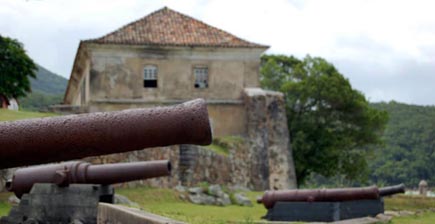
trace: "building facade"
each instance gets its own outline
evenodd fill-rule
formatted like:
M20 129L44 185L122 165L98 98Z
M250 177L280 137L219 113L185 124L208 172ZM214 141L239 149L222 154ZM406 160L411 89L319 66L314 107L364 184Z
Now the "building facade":
M170 158L176 173L171 177L155 179L148 183L154 186L174 187L178 184L194 186L202 181L246 187L258 190L295 188L296 182L293 160L289 146L289 141L283 94L263 90L259 88L259 71L261 54L269 47L250 42L165 7L100 38L81 41L76 56L64 100L64 108L76 112L92 112L175 104L202 97L206 100L214 137L241 135L244 143L228 149L228 155L219 155L208 149L190 145L151 149L113 155L94 159L101 162L116 162Z
M165 7L100 38L81 41L77 53L65 96L64 103L75 107L84 112L108 111L139 107L176 104L196 98L204 98L207 102L214 136L243 135L247 133L247 121L245 107L243 101L244 89L259 87L259 76L260 56L269 47L247 41L197 20Z

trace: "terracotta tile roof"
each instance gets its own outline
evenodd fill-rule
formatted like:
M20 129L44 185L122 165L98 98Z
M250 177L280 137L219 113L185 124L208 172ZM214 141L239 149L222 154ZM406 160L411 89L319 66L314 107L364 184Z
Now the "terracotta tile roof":
M124 26L119 29L100 38L84 41L87 42L105 44L149 45L176 46L220 47L265 48L269 48L267 46L249 42L217 28L213 27L193 18L165 7L138 20Z

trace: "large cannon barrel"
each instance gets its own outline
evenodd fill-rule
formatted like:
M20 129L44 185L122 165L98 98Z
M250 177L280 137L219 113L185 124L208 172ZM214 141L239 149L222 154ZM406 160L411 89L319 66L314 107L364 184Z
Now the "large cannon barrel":
M310 190L306 189L300 190L288 190L266 191L262 197L257 199L257 203L263 203L266 208L272 208L276 202L280 201L289 202L311 202L334 201L332 202L341 201L359 200L368 199L379 199L379 192L378 188L373 186L374 187L352 188L326 189L320 189Z
M80 159L84 157L138 150L149 147L165 146L179 144L192 144L205 145L210 144L212 140L207 108L204 100L198 99L174 106L143 109L134 109L112 112L104 112L25 120L0 123L0 169L20 166Z
M380 196L387 196L400 193L405 193L405 186L402 182L402 184L391 186L384 187L379 189L379 192Z
M130 181L150 178L170 175L171 165L169 161L165 160L160 160L156 161L123 163L113 164L93 165L83 162L78 161L56 164L42 165L24 168L16 170L11 181L6 182L6 189L15 193L17 197L21 198L22 195L29 192L35 183L54 183L60 186L65 186L74 183L101 184L105 185L126 182Z

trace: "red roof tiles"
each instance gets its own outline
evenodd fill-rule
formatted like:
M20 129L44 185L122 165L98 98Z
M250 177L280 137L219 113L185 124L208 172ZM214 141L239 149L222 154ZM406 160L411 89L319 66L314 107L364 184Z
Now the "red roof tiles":
M124 26L119 29L100 38L84 41L86 42L106 44L150 45L177 46L218 47L231 47L254 48L267 48L267 46L249 42L224 31L206 24L200 21L165 7L152 13L147 16Z

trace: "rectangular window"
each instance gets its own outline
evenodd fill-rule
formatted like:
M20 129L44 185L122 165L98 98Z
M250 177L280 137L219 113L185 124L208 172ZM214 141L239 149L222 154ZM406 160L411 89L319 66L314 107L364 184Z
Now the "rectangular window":
M146 65L144 68L144 87L147 88L157 88L157 66L153 65Z
M195 66L193 70L195 80L194 87L197 88L208 88L208 67L204 66Z

